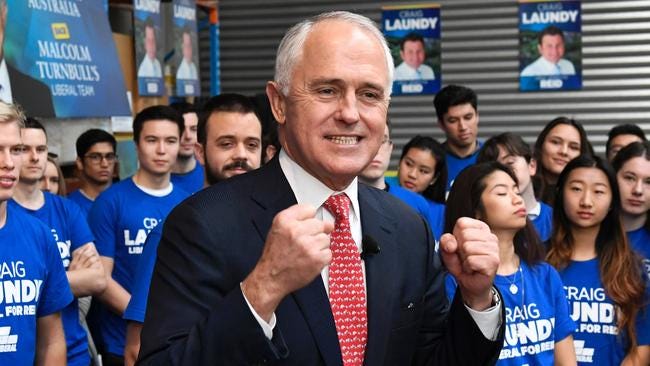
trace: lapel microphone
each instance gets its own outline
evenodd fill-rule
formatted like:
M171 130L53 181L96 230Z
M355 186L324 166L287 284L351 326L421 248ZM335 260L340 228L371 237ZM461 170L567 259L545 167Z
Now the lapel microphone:
M380 247L375 239L368 235L363 235L362 240L362 251L360 256L362 260L367 259L372 256L380 253Z

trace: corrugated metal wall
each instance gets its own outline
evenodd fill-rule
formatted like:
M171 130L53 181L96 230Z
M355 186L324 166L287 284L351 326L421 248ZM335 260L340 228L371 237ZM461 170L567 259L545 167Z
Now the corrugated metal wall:
M583 91L522 93L518 91L518 4L514 1L484 0L444 0L439 2L442 7L442 84L459 83L475 89L479 96L479 138L483 139L504 131L518 132L532 144L546 122L560 115L570 116L584 123L590 138L598 152L604 152L607 131L617 123L637 123L650 134L650 0L624 1L583 1ZM266 81L272 79L275 52L280 39L288 27L307 16L330 10L348 10L360 13L380 22L382 5L409 4L415 1L379 2L375 1L239 0L221 0L220 5L221 27L221 66L223 91L250 94L262 92ZM444 137L435 122L435 112L432 104L433 96L393 97L389 113L394 124L393 136L396 146L393 156L393 168L403 145L415 134L429 134L442 141Z

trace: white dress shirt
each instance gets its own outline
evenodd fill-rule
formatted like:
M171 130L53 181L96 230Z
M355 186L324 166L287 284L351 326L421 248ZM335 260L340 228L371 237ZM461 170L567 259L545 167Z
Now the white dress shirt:
M157 59L150 59L146 54L139 67L137 74L138 77L151 77L162 78L162 71L160 63Z
M548 76L571 75L575 75L575 69L572 63L565 59L560 59L557 64L552 63L540 56L538 59L529 65L521 72L521 76Z
M397 80L435 80L435 75L432 68L426 64L422 64L416 69L410 66L406 62L402 62L400 65L395 68L394 79Z
M13 103L13 97L11 91L11 86L6 63L4 59L0 63L0 100L6 103Z
M198 78L197 68L193 62L188 62L183 58L180 64L176 75L176 79L187 80L197 80Z
M279 157L280 166L299 204L307 204L318 208L315 217L324 220L334 222L334 217L322 206L332 194L344 193L351 199L350 215L349 213L351 233L360 253L362 237L358 196L358 182L356 177L349 186L342 191L333 191L307 172L287 155L284 149L281 149ZM482 312L476 311L466 307L486 338L494 340L497 336L500 322L501 305L499 301L499 305ZM249 307L268 339L272 339L272 333L276 323L276 318L274 313L269 324L257 314L246 297L244 297ZM321 275L326 291L329 297L328 281L329 277L329 267L327 266L322 269ZM362 265L364 280L365 287L365 266ZM442 292L439 296L446 296Z

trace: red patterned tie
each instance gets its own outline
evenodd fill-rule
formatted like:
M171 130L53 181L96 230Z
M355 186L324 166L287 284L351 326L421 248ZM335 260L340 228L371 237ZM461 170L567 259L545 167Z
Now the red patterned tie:
M335 227L331 234L332 261L329 267L329 297L340 345L344 366L359 366L363 364L367 335L367 324L366 299L360 254L357 246L352 238L349 219L350 200L346 194L337 194L329 197L324 206L335 218Z

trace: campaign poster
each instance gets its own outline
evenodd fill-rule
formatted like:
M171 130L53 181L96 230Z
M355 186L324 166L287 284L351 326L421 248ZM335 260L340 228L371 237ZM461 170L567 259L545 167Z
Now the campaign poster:
M523 1L519 2L519 33L520 91L537 91L578 90L582 88L582 52L581 29L581 1Z
M161 11L160 0L134 0L134 21L135 55L136 59L135 63L137 70L138 92L140 96L161 96L165 93L162 64L163 54L163 41Z
M123 76L105 9L101 1L80 1L62 0L55 2L14 0L0 1L1 14L4 19L0 23L0 41L4 40L2 57L7 69L7 78L1 78L10 85L0 86L0 99L21 105L28 115L38 117L105 117L131 114Z
M173 65L175 65L175 95L183 97L186 96L200 96L199 66L196 13L196 5L194 0L173 0L173 16L174 52Z
M436 4L420 4L416 5L392 6L382 6L382 29L392 54L395 66L395 70L393 86L393 95L415 95L434 94L440 90L441 82L441 75L440 6Z

